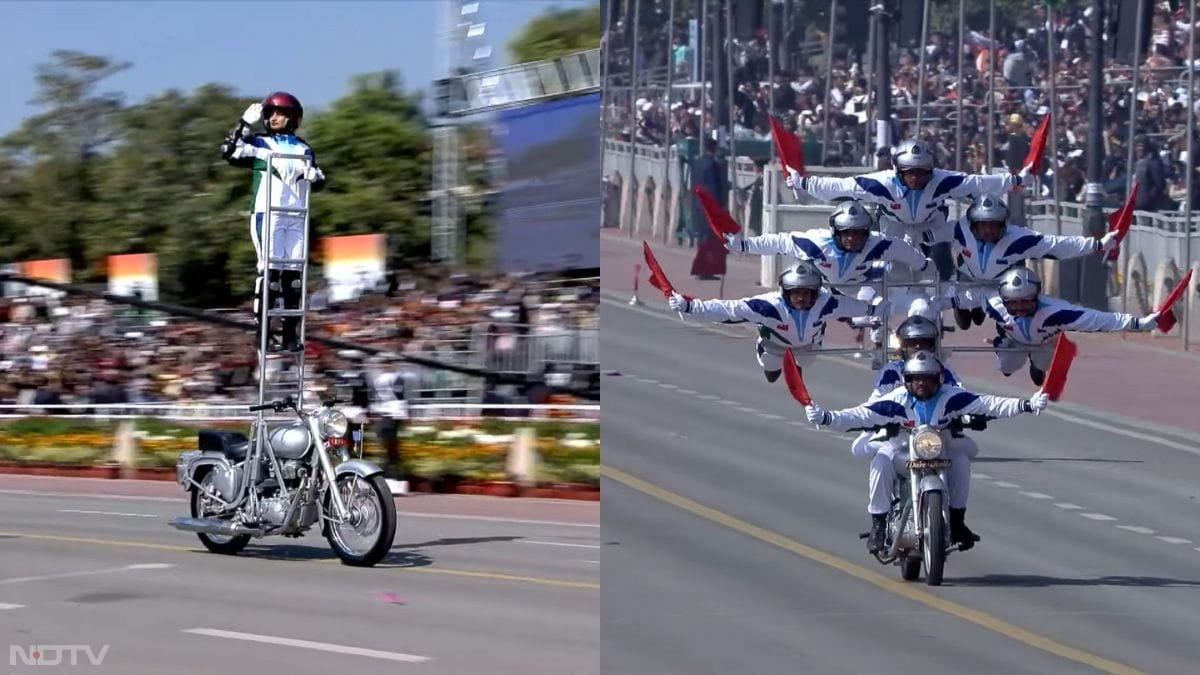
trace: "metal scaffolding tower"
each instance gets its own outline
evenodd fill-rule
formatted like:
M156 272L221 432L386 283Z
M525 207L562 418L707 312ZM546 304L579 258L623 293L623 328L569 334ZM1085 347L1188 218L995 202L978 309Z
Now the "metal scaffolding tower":
M431 233L431 256L434 260L455 265L462 261L462 221L456 192L462 181L457 125L454 120L435 112L432 181L433 215ZM449 80L488 66L491 62L492 48L487 42L486 25L480 19L480 1L443 0L438 44L440 76Z

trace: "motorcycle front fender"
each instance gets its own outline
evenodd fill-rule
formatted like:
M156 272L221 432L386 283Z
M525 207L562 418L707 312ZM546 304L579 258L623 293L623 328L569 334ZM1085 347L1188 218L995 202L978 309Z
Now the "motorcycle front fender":
M351 459L337 465L334 471L336 477L348 474L354 474L364 479L368 479L375 475L383 473L383 469L374 463L360 459Z
M918 485L918 493L921 494L934 491L948 493L945 483L939 475L935 474L928 474L920 477Z

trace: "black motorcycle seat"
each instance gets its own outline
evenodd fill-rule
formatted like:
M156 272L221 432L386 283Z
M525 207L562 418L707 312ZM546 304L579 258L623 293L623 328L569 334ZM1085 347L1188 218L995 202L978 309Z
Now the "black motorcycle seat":
M228 459L238 461L245 459L248 453L249 439L243 434L236 432L212 429L203 429L198 432L198 446L201 451L221 452Z

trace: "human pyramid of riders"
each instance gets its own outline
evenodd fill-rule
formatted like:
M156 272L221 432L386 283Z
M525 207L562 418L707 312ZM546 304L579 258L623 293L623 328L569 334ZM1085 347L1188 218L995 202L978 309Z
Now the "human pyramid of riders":
M1029 170L1007 175L978 175L940 169L926 146L910 139L892 149L892 169L843 178L803 176L790 168L786 185L820 200L838 202L825 228L741 238L733 233L724 235L727 250L760 255L787 255L798 260L778 276L778 290L738 299L699 299L669 291L669 309L718 322L758 324L757 359L769 383L780 379L787 350L801 369L818 355L830 319L861 328L870 326L876 355L872 365L880 373L866 402L843 410L825 410L813 402L805 407L810 423L837 431L867 429L853 442L852 455L870 460L868 510L872 521L866 544L872 554L884 551L894 485L909 455L893 433L872 430L942 424L966 416L1000 419L1045 410L1050 397L1041 389L1053 354L1055 337L1064 332L1149 331L1155 329L1158 311L1143 317L1093 310L1042 294L1040 278L1026 263L1043 259L1064 259L1111 252L1120 244L1115 230L1101 237L1047 235L1010 221L1003 195L1020 189L1029 180ZM1000 372L1009 377L1028 362L1028 374L1039 390L1028 399L991 396L968 391L945 363L949 351L941 348L943 312L952 311L960 331L993 320L997 335L991 340ZM950 539L962 551L980 539L965 524L971 461L979 450L974 441L956 429L946 446ZM938 269L921 249L942 242L950 243L956 279L943 284L933 281ZM879 326L884 315L904 318L895 331L901 358L886 363ZM963 219L948 222L949 200L972 199ZM871 284L888 279L886 299ZM842 291L859 287L854 296Z

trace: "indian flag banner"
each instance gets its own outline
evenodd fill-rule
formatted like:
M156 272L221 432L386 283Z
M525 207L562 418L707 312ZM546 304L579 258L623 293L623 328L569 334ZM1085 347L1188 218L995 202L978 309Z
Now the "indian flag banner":
M158 296L157 259L155 253L108 255L108 293L130 296L138 295L145 300L156 301Z
M71 282L71 266L68 258L24 261L5 266L5 271L33 279L38 279L65 284ZM18 283L5 283L4 295L9 297L30 296L48 296L59 297L63 296L64 292L52 289Z
M331 302L339 302L353 299L363 292L370 290L386 278L386 234L368 234L328 237L321 239L324 264L324 274Z

